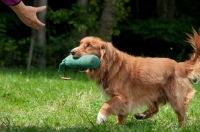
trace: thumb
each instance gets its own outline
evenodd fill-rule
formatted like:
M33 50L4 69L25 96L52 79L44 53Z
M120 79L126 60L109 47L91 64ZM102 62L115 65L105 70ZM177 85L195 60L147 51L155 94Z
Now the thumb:
M37 7L37 12L41 12L45 10L46 8L46 6L40 6L42 7Z

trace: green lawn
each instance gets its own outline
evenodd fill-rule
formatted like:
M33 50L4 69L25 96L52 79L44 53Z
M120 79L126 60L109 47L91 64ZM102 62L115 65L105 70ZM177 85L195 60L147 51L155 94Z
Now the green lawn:
M50 70L29 70L29 71L18 69L13 70L0 68L0 132L77 132L99 132L97 131L106 132L132 132L130 131L139 132L168 132L181 131L195 132L200 130L200 95L198 91L200 91L200 85L193 85L197 91L196 95L193 101L192 101L188 110L187 123L185 127L179 127L176 114L169 105L161 106L158 114L149 119L139 121L133 118L133 114L140 111L142 111L146 108L141 108L134 111L129 116L125 124L119 126L115 125L116 117L112 116L108 118L108 121L101 125L97 125L95 122L99 110L106 99L101 96L94 82L89 81L85 73L74 71L68 71L67 76L73 79L66 81L59 79L64 75L56 70L58 69Z

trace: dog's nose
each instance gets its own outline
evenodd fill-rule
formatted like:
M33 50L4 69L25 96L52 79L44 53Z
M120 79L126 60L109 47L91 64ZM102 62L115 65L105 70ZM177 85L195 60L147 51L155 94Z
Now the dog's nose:
M70 51L71 55L75 55L77 51L77 48L75 48Z

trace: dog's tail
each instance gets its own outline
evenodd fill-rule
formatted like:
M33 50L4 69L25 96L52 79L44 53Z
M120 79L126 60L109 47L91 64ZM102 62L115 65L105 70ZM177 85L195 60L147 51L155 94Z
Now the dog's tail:
M184 62L180 62L180 64L184 65L185 69L186 67L186 72L189 79L194 80L198 82L200 82L200 37L198 33L193 29L193 35L189 34L187 34L188 37L187 42L190 43L194 50L194 52L191 56L190 59Z

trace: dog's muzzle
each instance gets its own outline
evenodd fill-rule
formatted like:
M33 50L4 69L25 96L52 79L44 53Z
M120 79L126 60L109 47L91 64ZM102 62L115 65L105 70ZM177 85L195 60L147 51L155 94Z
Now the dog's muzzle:
M77 46L76 48L72 49L70 52L71 55L75 56L77 52L77 48L78 50Z

